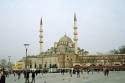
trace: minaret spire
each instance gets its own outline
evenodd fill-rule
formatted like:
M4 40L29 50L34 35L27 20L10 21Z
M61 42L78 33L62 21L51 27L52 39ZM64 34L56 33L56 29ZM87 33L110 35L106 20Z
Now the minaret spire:
M77 30L77 20L75 12L74 14L74 28L73 26L74 32L74 37L75 49L75 53L76 55L78 51L77 46L78 37Z
M75 12L74 15L74 21L77 21L76 14Z
M40 46L40 53L44 52L43 51L43 24L42 19L41 17L40 26L40 36L39 34L40 42L39 40Z
M42 20L42 16L41 18L40 25L44 24L43 23Z

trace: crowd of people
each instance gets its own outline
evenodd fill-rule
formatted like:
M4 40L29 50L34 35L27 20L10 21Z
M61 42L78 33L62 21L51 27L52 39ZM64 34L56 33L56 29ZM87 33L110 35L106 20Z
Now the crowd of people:
M39 71L32 71L26 70L28 71L24 70L12 71L11 72L3 70L1 70L0 73L0 83L6 83L6 77L9 77L9 75L13 74L14 78L16 76L18 76L18 81L23 73L25 79L25 83L35 83L35 76L39 73L41 72ZM29 75L31 74L32 80L30 82L29 79L30 76Z
M48 73L48 71L46 70L43 71L39 70L26 70L28 71L24 70L20 70L12 71L10 72L6 71L2 70L4 71L0 71L0 83L6 83L6 77L9 77L10 74L13 74L14 78L15 76L19 77L17 79L19 80L23 73L25 79L25 83L35 83L35 78L38 74L42 73L40 74ZM83 74L83 71L88 73L86 74L89 74L89 72L92 72L92 75L94 70L90 69L85 69L87 70L78 69L80 68L75 69L71 68L73 69L61 69L57 72L60 73L62 74L60 75L64 75L64 73L69 73L70 77L73 77L71 76L76 75L77 78L80 78L80 74ZM108 76L110 70L108 68L104 68L103 70L104 74L104 76ZM31 80L28 79L31 78Z

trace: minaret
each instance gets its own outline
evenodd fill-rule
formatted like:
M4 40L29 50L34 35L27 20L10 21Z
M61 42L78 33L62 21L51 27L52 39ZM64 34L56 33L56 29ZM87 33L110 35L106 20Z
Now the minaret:
M40 36L39 34L40 42L39 40L40 46L40 53L44 52L43 51L43 24L42 19L41 17L40 26Z
M74 32L74 37L75 49L75 54L77 54L77 49L78 51L77 46L78 37L77 30L77 24L76 26L77 22L76 14L74 12L74 28L73 26Z

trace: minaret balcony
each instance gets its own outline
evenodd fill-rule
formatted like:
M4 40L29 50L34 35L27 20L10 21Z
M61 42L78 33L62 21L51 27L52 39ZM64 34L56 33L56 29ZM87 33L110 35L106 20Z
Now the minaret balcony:
M40 30L40 32L43 32L43 30Z
M75 38L74 37L74 41L77 41L79 39Z
M77 29L77 27L74 27L74 29Z
M76 32L74 32L74 35L78 35L78 33Z
M43 38L43 36L41 35L38 37Z
M39 43L43 43L43 41L39 41Z

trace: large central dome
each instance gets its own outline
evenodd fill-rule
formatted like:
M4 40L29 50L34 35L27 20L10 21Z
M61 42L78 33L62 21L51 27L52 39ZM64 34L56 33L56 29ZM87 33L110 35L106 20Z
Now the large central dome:
M62 38L60 38L59 42L67 42L72 43L72 39L65 34Z

